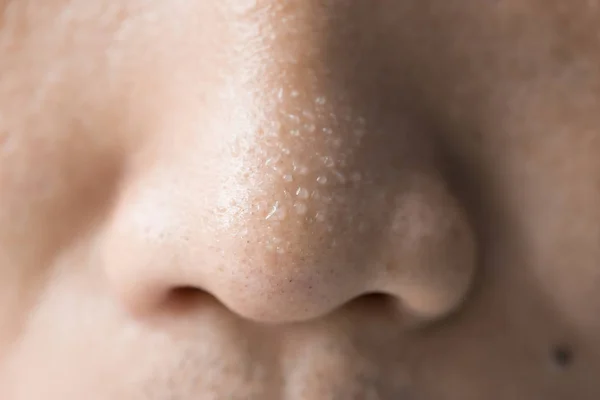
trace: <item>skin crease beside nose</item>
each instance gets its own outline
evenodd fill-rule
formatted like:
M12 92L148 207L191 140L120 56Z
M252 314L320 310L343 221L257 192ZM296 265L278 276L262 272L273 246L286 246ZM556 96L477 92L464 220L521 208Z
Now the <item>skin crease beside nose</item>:
M366 2L341 0L172 0L0 0L0 400L97 400L238 399L251 400L390 399L413 400L597 399L600 395L599 295L600 221L600 71L600 4L594 1L522 0L383 0Z

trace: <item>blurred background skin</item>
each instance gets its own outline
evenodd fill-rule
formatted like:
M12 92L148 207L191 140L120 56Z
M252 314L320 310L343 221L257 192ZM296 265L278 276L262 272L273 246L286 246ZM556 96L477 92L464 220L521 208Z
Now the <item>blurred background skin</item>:
M145 0L0 0L0 398L8 400L377 399L453 400L508 399L597 399L600 395L600 318L600 130L600 4L594 0L380 0L376 1L318 0Z

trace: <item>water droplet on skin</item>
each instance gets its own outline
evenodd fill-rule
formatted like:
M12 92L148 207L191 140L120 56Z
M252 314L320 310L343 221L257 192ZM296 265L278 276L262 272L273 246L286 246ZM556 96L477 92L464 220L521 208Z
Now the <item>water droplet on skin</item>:
M366 134L364 133L366 133L364 129L355 129L354 132L356 137L361 138Z
M245 0L241 1L234 2L235 5L234 10L234 11L241 14L246 13L250 11L256 7L256 0Z
M279 101L282 101L283 100L284 90L283 88L280 88L277 93L277 97Z
M290 130L290 135L293 136L299 136L299 130L297 129L292 129L294 130Z
M307 189L300 187L296 190L296 196L301 199L308 199L309 195L309 193Z
M337 138L332 141L332 143L334 148L340 148L342 143L342 140L339 138Z
M340 183L344 184L346 181L346 177L340 172L336 170L334 170L332 171Z
M269 158L265 161L265 166L269 167L273 167L280 161L280 157L278 154L277 156Z
M295 90L294 90L290 93L291 97L296 98L299 96L299 92Z
M276 201L271 210L265 218L267 220L281 221L282 220L286 218L287 213L284 207L280 206L279 202L277 201Z
M308 174L309 171L307 167L302 165L298 166L297 165L296 169L298 173L299 174L304 176Z
M281 152L286 155L289 155L291 153L290 149L286 148L281 148Z
M323 157L322 162L323 160L324 165L329 168L334 166L335 164L334 160L330 157L326 156L327 157Z
M325 214L322 212L317 212L315 216L316 221L320 222L324 222L325 220Z
M294 208L297 214L300 215L304 215L307 213L308 209L307 205L305 203L301 202L298 202L294 204Z
M357 123L358 121L359 125L364 126L366 125L366 120L363 116L357 118Z
M322 129L323 133L328 134L326 135L330 135L334 132L333 131L331 128L327 127L326 127Z
M319 97L317 97L315 101L317 105L323 105L327 102L326 101L325 97L321 96Z
M313 191L310 196L312 198L316 200L320 199L320 195L318 191Z
M356 172L351 175L351 180L356 183L357 182L359 182L362 178L362 177L361 173L357 172Z
M322 175L323 176L319 176L316 180L319 184L323 185L327 184L328 180L328 178L327 177Z
M302 112L303 116L309 119L313 120L314 118L314 114L311 112L307 110L303 110Z
M293 176L291 174L287 174L283 176L283 180L286 182L292 182L293 180Z
M279 254L283 254L285 253L285 249L282 247L277 247L277 253Z
M311 133L315 131L316 130L316 126L313 124L306 124L304 127L306 130L307 131Z
M287 116L292 122L297 124L300 123L300 117L294 114L288 114Z

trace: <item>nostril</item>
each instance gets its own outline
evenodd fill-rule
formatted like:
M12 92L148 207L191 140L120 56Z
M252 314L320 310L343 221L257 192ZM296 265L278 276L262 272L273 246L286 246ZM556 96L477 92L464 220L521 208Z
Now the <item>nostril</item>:
M181 286L173 289L169 292L163 304L164 311L176 313L186 313L197 307L199 303L211 297L208 293L194 286Z

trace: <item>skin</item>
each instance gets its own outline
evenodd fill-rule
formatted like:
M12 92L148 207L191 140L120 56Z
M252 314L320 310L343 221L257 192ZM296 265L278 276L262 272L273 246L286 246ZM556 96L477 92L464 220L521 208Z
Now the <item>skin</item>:
M163 1L147 0L0 0L0 398L9 400L376 399L439 400L599 398L600 347L599 290L600 228L600 2L593 0L407 0L355 1L277 0Z

